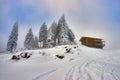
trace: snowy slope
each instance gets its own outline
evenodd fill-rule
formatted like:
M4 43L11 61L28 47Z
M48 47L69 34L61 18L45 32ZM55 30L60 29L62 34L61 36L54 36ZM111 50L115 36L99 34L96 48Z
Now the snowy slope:
M21 58L21 59L17 61L13 60L10 60L12 54L0 54L0 80L120 80L120 50L116 51L110 50L104 50L92 48L90 48L83 46L71 45L68 45L64 46L58 46L53 48L36 50L23 51L16 53L17 55L23 52L28 52L32 54L32 55L30 58L26 59ZM56 55L61 55L65 57L62 59L57 58ZM66 53L66 49L70 49L72 50L68 53Z

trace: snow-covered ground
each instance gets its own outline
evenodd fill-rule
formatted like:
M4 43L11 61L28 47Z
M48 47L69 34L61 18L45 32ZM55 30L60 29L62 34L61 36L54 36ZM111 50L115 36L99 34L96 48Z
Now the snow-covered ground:
M28 52L32 54L30 58L26 59L21 58L21 59L17 61L15 60L10 60L13 54L0 54L0 80L120 80L120 50L106 50L102 49L90 48L84 46L70 45L72 46L67 45L63 46L58 46L53 48L36 50L23 51L15 53L17 54L17 55L24 52ZM60 55L65 57L62 59L57 58L56 55ZM70 47L71 51L68 53L66 53L66 49L69 49ZM65 47L67 46L67 48Z

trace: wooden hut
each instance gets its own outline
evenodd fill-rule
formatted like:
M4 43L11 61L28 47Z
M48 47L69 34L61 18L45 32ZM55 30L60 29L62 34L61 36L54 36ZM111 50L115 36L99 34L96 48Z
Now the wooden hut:
M105 46L105 41L102 40L104 39L90 37L82 37L80 40L82 45L84 45L89 47L102 48Z

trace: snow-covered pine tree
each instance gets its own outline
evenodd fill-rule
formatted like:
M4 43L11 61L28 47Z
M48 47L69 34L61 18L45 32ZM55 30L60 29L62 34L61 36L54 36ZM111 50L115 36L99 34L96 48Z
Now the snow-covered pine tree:
M25 48L29 50L34 48L34 37L32 31L32 29L30 28L28 33L27 34L25 38L24 45Z
M59 45L60 43L60 36L59 32L60 34L61 24L61 19L59 19L57 28L56 29L56 34L57 40L56 45Z
M68 34L70 42L74 42L75 36L73 33L71 29L69 29L69 34Z
M58 23L57 31L58 39L58 45L64 45L69 44L69 38L68 33L69 35L69 29L65 19L64 13L59 20Z
M57 29L56 31L57 25L57 24L54 20L50 27L48 31L48 33L47 37L48 35L47 40L48 45L46 46L51 47L52 47L56 46L56 42L57 34L56 36Z
M70 44L74 44L75 42L74 43L75 36L71 29L69 29L69 34L68 34L70 42Z
M39 40L37 36L36 36L35 35L34 44L34 49L38 49L40 47L38 46Z
M16 50L18 37L18 22L16 21L14 25L10 35L9 38L7 45L7 51L12 52Z
M41 25L41 26L39 34L40 47L41 48L46 48L47 46L47 26L45 22Z

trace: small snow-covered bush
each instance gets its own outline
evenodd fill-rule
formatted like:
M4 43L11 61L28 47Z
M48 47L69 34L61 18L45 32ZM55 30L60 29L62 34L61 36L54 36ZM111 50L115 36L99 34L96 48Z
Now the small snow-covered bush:
M20 59L19 55L13 55L11 59L12 60L19 60Z
M57 58L62 59L64 58L64 55L56 55Z
M22 58L26 58L26 59L30 58L32 54L28 52L22 52L21 54L17 55L13 55L11 59L12 60L18 60Z
M69 53L71 50L71 48L67 48L66 51L66 53Z
M27 52L23 53L22 53L21 57L24 58L28 59L32 54L31 54Z

